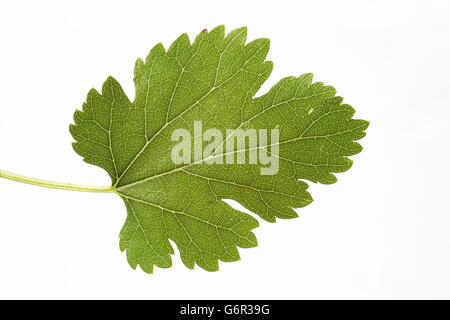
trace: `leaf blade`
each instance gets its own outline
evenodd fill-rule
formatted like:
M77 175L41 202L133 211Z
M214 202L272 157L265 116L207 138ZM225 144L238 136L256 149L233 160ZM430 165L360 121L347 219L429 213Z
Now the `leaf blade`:
M225 203L223 199L234 199L266 221L275 222L277 218L288 219L298 217L294 209L303 207L313 202L304 180L326 184L337 182L335 173L347 171L353 163L348 157L360 152L363 148L356 141L364 137L368 121L353 119L354 109L337 96L334 88L319 82L312 83L312 74L283 78L264 95L253 98L272 71L272 63L266 59L270 43L269 39L258 39L246 44L247 28L240 28L226 34L222 25L209 32L201 32L191 44L187 34L180 35L166 52L161 44L155 45L145 60L138 59L135 66L136 99L131 103L116 80L110 77L106 80L101 93L91 90L82 111L76 111L70 130L75 140L74 149L87 162L101 167L109 173L117 193L124 201L129 215L120 234L120 249L127 252L127 260L134 269L139 265L145 272L152 273L155 266L166 269L172 265L171 255L175 253L169 239L176 244L184 264L190 269L197 265L208 271L218 271L218 261L235 261L240 259L237 248L255 247L257 242L252 230L260 224L250 215L234 209ZM272 176L260 175L261 164L206 164L199 161L184 165L174 165L170 156L173 145L171 134L175 129L184 128L192 133L194 121L203 120L203 130L217 128L223 132L227 130L280 128L280 139L279 143L256 147L257 151L278 145L279 172ZM251 148L247 146L233 153L244 152L247 160ZM222 147L233 135L226 135Z

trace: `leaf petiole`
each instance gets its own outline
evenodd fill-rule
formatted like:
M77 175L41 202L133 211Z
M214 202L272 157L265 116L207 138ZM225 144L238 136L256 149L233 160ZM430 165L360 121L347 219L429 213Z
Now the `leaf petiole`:
M115 191L115 187L109 187L89 186L72 184L68 184L50 181L32 178L24 176L1 170L0 171L0 177L14 181L33 185L50 188L74 191L88 192L101 193L109 193Z

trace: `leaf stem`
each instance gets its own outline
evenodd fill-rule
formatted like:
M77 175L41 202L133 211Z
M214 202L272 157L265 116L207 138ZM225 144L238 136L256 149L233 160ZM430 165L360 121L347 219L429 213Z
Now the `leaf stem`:
M104 193L115 192L115 187L110 187L88 186L82 185L68 184L50 181L32 178L24 176L1 170L0 171L0 177L14 181L33 185L50 188L66 190L75 191L87 192Z

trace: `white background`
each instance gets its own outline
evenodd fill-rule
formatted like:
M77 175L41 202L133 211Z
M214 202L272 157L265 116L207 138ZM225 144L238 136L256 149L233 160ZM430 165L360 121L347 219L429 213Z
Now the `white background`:
M122 85L130 98L134 98L133 69L135 60L146 55L153 45L162 41L166 48L180 33L187 32L192 40L202 29L225 24L228 31L244 25L248 26L248 40L266 36L272 39L269 57L274 63L273 73L258 95L265 92L282 77L313 71L316 80L331 84L357 111L355 117L371 121L362 153L353 157L354 165L349 172L338 174L338 184L310 186L315 203L299 211L300 218L271 224L260 220L261 226L255 230L259 243L258 248L240 250L242 260L234 263L220 263L220 272L208 273L199 268L188 270L181 262L177 252L171 269L155 269L153 276L129 267L124 254L118 249L118 235L126 216L126 210L120 198L113 194L92 194L45 189L4 180L0 180L0 298L95 298L202 299L387 298L450 298L449 122L450 110L450 1L216 1L2 1L0 7L0 168L34 177L81 184L107 185L111 182L102 169L86 164L72 149L68 128L75 108L80 108L90 87L99 88L108 75L113 75Z

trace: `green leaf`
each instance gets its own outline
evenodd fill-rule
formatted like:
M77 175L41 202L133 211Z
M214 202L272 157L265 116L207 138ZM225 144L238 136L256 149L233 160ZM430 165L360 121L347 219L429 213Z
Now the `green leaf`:
M134 269L138 265L146 272L152 273L154 266L165 268L172 266L171 255L175 252L169 239L176 244L183 262L188 268L194 268L195 264L208 271L218 270L218 261L239 261L238 248L256 247L257 241L251 230L258 226L258 221L250 215L232 208L222 199L234 199L266 221L275 222L277 218L287 219L298 217L293 208L300 208L312 203L307 184L299 179L328 184L336 182L335 173L348 170L353 162L346 157L359 153L362 148L355 141L364 137L368 122L352 119L354 109L335 96L335 89L320 82L312 83L312 74L284 78L261 97L252 98L272 72L272 62L265 61L269 48L269 39L258 39L246 44L247 28L236 29L225 35L224 26L219 26L210 32L202 31L192 44L186 34L181 35L166 51L160 43L151 50L145 61L138 59L134 68L136 93L133 103L129 100L118 82L111 77L106 80L100 93L93 88L89 93L81 111L76 110L70 131L75 141L73 148L87 162L105 169L111 177L115 192L124 200L128 215L120 236L120 249L126 252L128 261ZM180 128L193 132L194 121L202 121L203 129L216 128L224 132L228 129L279 129L279 171L273 175L262 175L260 169L266 166L259 164L210 164L197 162L175 165L171 158L172 149L179 142L170 140L173 131ZM237 149L236 153L249 150L248 144L244 149ZM264 146L267 151L273 144Z

